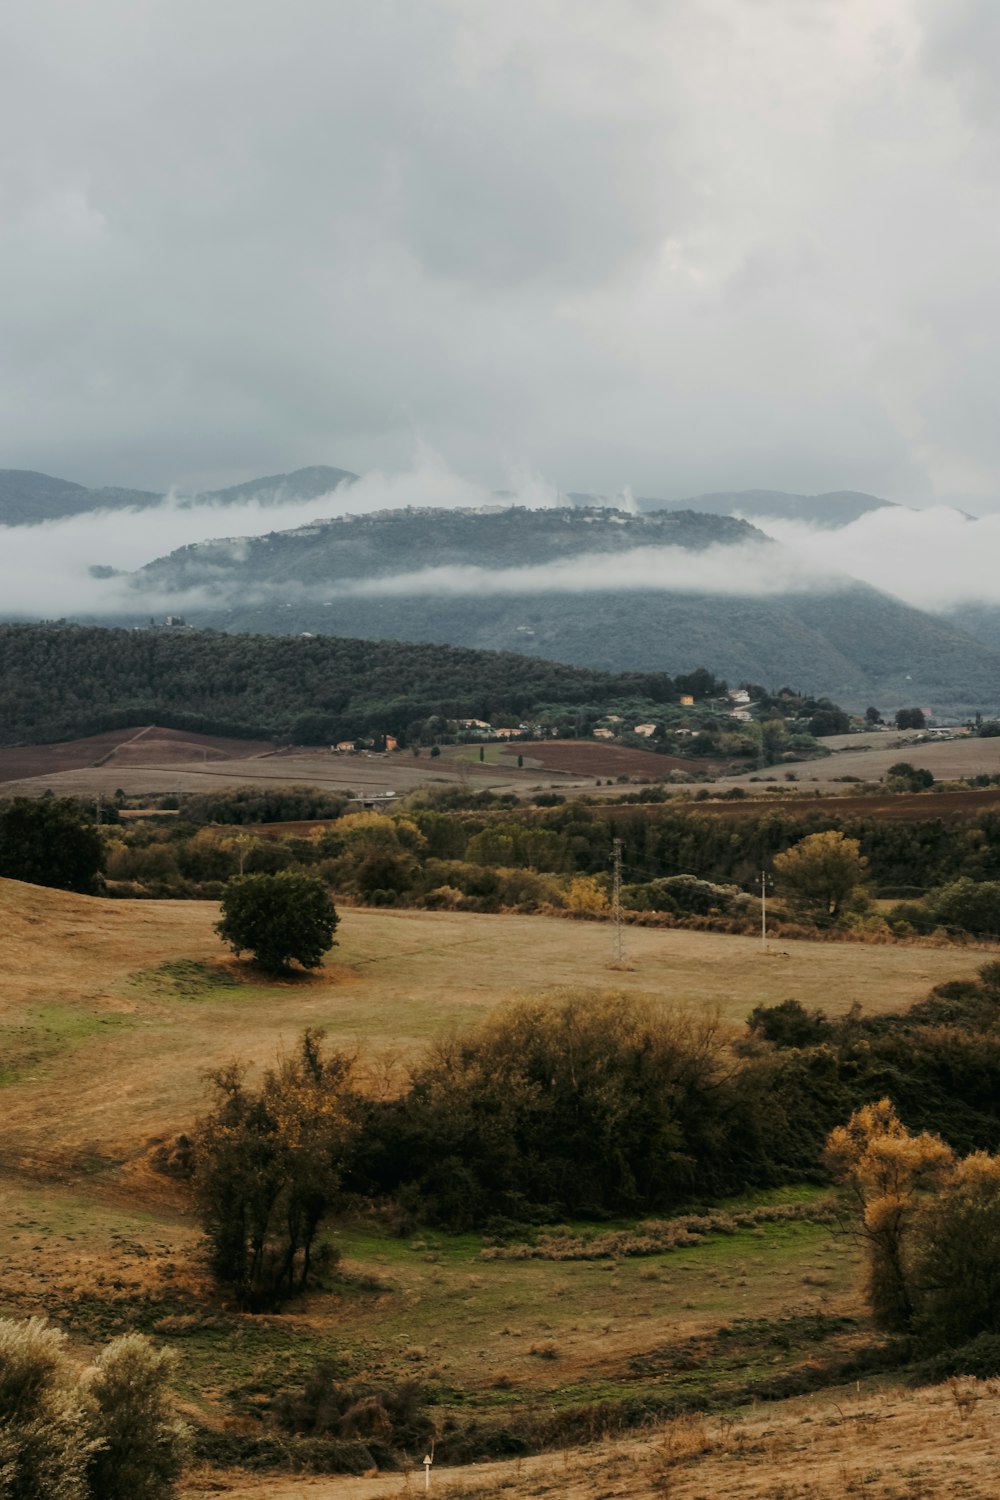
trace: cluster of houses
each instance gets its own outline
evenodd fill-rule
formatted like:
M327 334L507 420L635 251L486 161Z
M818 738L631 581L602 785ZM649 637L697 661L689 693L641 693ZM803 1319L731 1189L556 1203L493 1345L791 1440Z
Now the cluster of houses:
M606 716L602 725L592 730L592 737L600 740L613 741L626 733L649 739L657 732L657 723L645 723L627 724L621 715L612 714ZM749 692L745 689L734 689L725 694L729 718L744 722L752 719L752 706ZM695 728L671 726L671 732L676 736L692 736L698 732ZM679 700L680 708L694 708L695 700L691 694L682 694Z
M499 726L477 718L460 718L448 722L448 735L464 741L511 741L543 738L548 731L543 725L520 723L515 725ZM609 714L592 732L592 738L612 742L627 733L648 739L654 736L659 726L655 722L631 724L620 714ZM332 752L343 753L396 751L399 747L396 736L388 734L373 740L342 740L331 746ZM752 716L750 694L744 689L735 689L727 694L729 718L748 721ZM696 702L692 695L684 694L679 699L680 708L693 708ZM693 735L699 732L695 728L680 727L672 730L675 735Z

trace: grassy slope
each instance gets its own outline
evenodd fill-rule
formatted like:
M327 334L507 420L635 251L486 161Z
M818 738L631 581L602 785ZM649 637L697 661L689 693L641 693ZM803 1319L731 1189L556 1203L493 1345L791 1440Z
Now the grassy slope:
M111 903L0 881L0 913L8 936L0 1050L7 1057L3 1154L0 1158L0 1311L54 1315L85 1353L118 1330L136 1326L176 1345L181 1395L201 1420L247 1431L261 1400L278 1387L302 1380L317 1358L334 1357L351 1376L424 1379L437 1391L440 1411L491 1422L610 1398L736 1400L753 1386L850 1352L862 1338L852 1246L822 1224L772 1223L646 1258L568 1262L482 1259L477 1236L393 1238L374 1223L342 1224L334 1235L345 1261L329 1285L281 1317L256 1319L205 1310L196 1254L198 1234L179 1188L148 1170L148 1140L185 1126L204 1099L203 1069L235 1053L265 1062L306 1023L326 1024L334 1036L366 1038L371 1053L410 1049L454 1022L474 1018L518 987L511 956L531 954L533 985L614 983L665 998L717 1004L735 1021L757 1000L794 994L837 1010L856 997L883 1008L906 1004L936 980L973 971L980 956L971 952L794 944L786 957L763 958L747 940L692 933L630 933L633 972L609 975L607 928L555 920L347 911L331 963L318 979L267 984L224 957L211 930L210 903ZM321 1500L327 1481L307 1481L304 1489ZM363 1494L336 1481L328 1496Z
M433 1473L433 1491L454 1500L489 1500L527 1496L542 1500L713 1500L840 1500L853 1496L879 1500L996 1500L995 1430L1000 1413L1000 1394L993 1384L962 1381L956 1395L949 1385L922 1391L837 1391L716 1419L675 1422L645 1439L602 1443L575 1452ZM423 1479L408 1475L361 1478L236 1480L225 1492L229 1500L389 1500L423 1491ZM192 1487L185 1497L205 1492Z
M70 1161L80 1150L125 1160L148 1135L185 1127L204 1096L203 1072L236 1054L267 1062L309 1024L348 1044L362 1043L367 1057L405 1054L454 1024L464 1024L516 992L575 986L622 989L684 1004L718 1007L725 1020L739 1024L755 1004L788 998L838 1011L858 1000L871 1009L899 1008L920 997L937 981L972 974L983 960L978 951L787 942L766 956L755 939L693 932L632 928L626 937L630 971L610 971L611 935L607 925L537 917L345 910L336 946L320 974L270 981L229 957L212 930L217 908L210 902L132 902L80 897L0 880L0 915L5 931L5 980L0 1006L0 1053L9 1081L4 1094L6 1150Z

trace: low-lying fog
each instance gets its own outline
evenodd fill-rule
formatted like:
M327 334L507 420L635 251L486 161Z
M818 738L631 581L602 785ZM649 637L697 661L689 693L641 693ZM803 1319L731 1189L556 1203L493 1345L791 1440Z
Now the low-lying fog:
M674 547L641 547L625 554L580 556L530 568L446 567L373 580L340 581L330 594L482 593L653 589L759 597L840 585L858 579L923 609L942 610L971 600L1000 604L1000 513L974 521L951 509L887 507L870 512L836 532L780 518L746 515L778 543L750 542L693 552ZM244 537L293 528L317 520L411 506L472 507L498 504L496 493L458 474L432 452L421 451L411 469L395 474L372 473L319 499L278 503L253 500L226 506L168 496L160 505L140 510L94 512L30 526L0 527L0 616L35 619L81 615L104 616L225 604L217 589L164 596L136 591L125 577L93 577L92 565L130 572L181 546L223 537ZM509 503L535 508L562 504L558 490L538 475L513 475L508 487ZM627 489L609 502L631 511L635 505ZM240 602L247 602L246 586L240 586Z

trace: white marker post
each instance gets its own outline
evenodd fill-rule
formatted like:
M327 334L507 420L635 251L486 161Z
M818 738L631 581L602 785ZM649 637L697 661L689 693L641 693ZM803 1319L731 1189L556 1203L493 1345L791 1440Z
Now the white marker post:
M432 1462L432 1458L430 1455L426 1455L423 1461L425 1472L425 1490L429 1490L429 1486L430 1470Z

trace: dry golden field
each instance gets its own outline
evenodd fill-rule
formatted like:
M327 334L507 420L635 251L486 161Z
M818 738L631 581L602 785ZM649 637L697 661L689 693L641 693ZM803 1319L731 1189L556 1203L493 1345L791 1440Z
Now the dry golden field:
M151 1135L185 1127L204 1096L204 1071L234 1056L267 1062L307 1026L322 1026L337 1041L360 1045L368 1056L405 1055L451 1026L466 1023L512 995L575 986L643 993L665 1002L717 1009L726 1022L740 1023L755 1004L790 998L837 1013L858 1000L867 1009L895 1009L918 999L936 982L973 974L984 956L981 950L780 941L764 954L756 938L636 927L627 931L627 972L610 969L611 933L608 924L541 917L344 909L336 946L318 975L271 980L232 958L212 930L218 911L212 903L94 899L0 880L0 921L5 935L0 1020L6 1074L4 1151L70 1161L81 1155L125 1159Z

